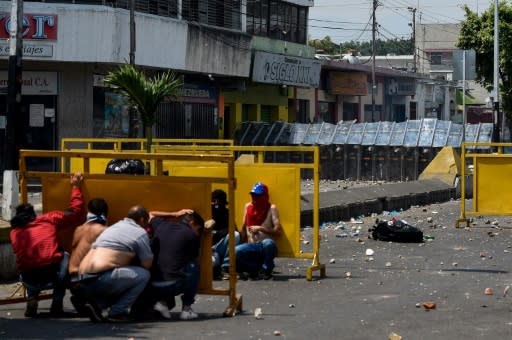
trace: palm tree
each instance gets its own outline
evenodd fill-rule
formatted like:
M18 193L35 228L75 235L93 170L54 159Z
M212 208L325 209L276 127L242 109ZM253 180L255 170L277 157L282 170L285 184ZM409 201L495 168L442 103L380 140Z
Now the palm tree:
M131 106L138 110L145 128L146 144L146 151L151 153L152 135L152 128L155 123L155 114L159 105L165 97L178 97L179 91L183 85L182 80L176 76L174 72L168 71L149 78L141 71L137 70L133 65L125 64L118 69L108 73L104 82L115 87L124 95L128 98Z

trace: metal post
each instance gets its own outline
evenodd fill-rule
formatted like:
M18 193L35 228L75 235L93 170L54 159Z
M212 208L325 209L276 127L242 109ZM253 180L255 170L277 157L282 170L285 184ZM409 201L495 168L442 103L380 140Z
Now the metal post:
M417 9L416 8L408 7L408 10L412 12L413 13L412 24L412 35L411 42L413 50L413 67L412 71L415 73L417 72L416 53L416 48L415 44L416 42L415 38L416 26L416 13Z
M4 219L9 220L14 216L14 209L19 201L19 185L18 181L20 133L22 128L21 125L21 109L20 111L22 96L21 92L22 78L22 43L23 21L23 0L12 0L11 7L11 13L9 31L9 49L8 72L7 106L6 131L5 170L3 174L3 186L2 215Z
M130 28L129 33L130 31L130 42L129 61L130 65L135 65L136 38L135 15L135 0L130 0L130 19L129 24ZM129 112L129 128L128 137L137 137L138 135L137 122L138 124L137 114L136 110L132 107L130 107Z
M499 64L498 60L499 56L499 1L495 0L494 5L494 62L493 93L494 91L493 99L494 97L493 108L493 120L494 126L493 141L502 140L502 135L500 138L499 123L499 80L498 76L499 72ZM501 131L501 135L504 133Z
M462 106L463 107L462 112L462 124L463 122L462 131L462 143L466 142L465 141L465 136L467 119L466 114L465 96L466 88L466 50L463 50L463 64L462 71L463 75Z
M17 170L19 167L18 160L19 138L21 119L21 114L20 109L21 103L22 65L22 44L23 0L12 0L11 13L11 20L9 30L9 48L8 71L8 80L6 130L6 140L5 169L10 170Z
M372 18L373 16L372 31L372 87L371 91L372 97L372 122L374 121L375 109L375 91L376 87L375 72L375 67L376 61L375 63L376 50L375 46L376 24L376 16L375 16L377 5L378 7L378 0L373 0L373 13Z

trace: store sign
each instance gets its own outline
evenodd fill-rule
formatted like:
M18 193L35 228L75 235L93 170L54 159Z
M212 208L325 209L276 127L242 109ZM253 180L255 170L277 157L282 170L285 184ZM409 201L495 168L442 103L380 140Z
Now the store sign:
M364 96L368 94L367 77L365 73L359 72L329 72L328 79L329 93L333 94L342 95L347 95Z
M195 98L210 99L216 99L217 95L216 91L214 87L202 84L190 84L186 83L180 91L180 96L183 97Z
M42 72L22 71L22 95L58 95L58 72ZM8 73L5 71L0 71L0 88L7 88L8 84Z
M53 14L25 14L22 20L22 24L24 28L22 35L24 40L57 40L57 28L58 16ZM0 13L0 39L8 39L9 37L11 18L10 13Z
M45 44L36 44L32 45L24 44L22 48L22 53L23 57L53 57L53 46ZM9 44L5 43L0 43L0 56L9 56Z
M252 75L252 80L257 82L304 87L319 87L321 63L315 60L268 53L259 51L255 53Z
M387 91L385 92L389 95L393 96L398 95L396 96L401 96L416 95L416 83L414 79L398 79L392 78L386 80L386 85Z

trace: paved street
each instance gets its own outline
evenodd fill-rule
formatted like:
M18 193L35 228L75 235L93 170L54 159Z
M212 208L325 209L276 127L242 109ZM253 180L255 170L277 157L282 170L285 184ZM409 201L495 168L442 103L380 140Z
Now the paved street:
M173 320L125 324L92 324L88 320L76 318L54 319L45 318L27 319L23 317L24 304L0 306L0 337L8 339L79 338L132 339L266 339L279 337L289 339L386 339L393 332L407 339L512 339L512 297L503 295L507 286L512 284L510 269L512 261L511 225L508 218L476 218L470 229L454 229L454 222L459 213L460 200L409 209L396 216L420 228L433 240L420 244L403 244L369 240L366 232L377 216L364 218L362 224L345 222L345 229L339 224L324 224L321 234L321 262L327 264L327 277L310 282L305 280L306 261L293 259L279 259L274 281L239 281L238 292L243 295L244 311L232 318L223 318L222 313L227 304L226 297L199 296L193 308L201 314L198 321L179 321L177 311L173 315ZM311 231L306 229L303 233L305 251L310 245ZM423 302L434 302L437 308L428 310L421 306ZM49 301L42 301L40 310L43 314L48 312ZM262 308L262 319L256 319L254 315L255 308ZM358 237L350 234L359 226L362 232ZM367 249L374 250L374 256L365 256ZM493 295L485 295L486 288L491 288ZM71 306L67 300L67 311L72 312ZM378 216L387 219L391 216Z

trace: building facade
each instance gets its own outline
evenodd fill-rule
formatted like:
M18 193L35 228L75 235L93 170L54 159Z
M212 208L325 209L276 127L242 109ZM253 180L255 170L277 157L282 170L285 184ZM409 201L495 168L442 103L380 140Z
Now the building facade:
M135 0L135 64L150 74L165 70L172 70L185 81L180 101L169 100L162 103L157 114L154 136L162 138L203 138L230 137L238 122L251 118L264 120L289 119L291 95L295 86L310 87L319 83L320 64L313 59L313 50L307 46L307 16L313 1L303 0L264 0L260 1L230 0L220 2L216 0L193 1L187 0ZM127 101L113 89L105 86L103 79L108 73L129 60L130 50L130 0L108 2L99 0L76 2L28 2L24 4L23 61L23 76L21 111L23 131L19 133L19 148L58 149L60 139L66 137L129 137L130 124ZM7 84L8 47L11 1L0 1L0 78L4 88ZM6 128L6 113L4 109L0 113L0 131ZM0 94L0 105L6 106L6 94ZM136 122L136 136L141 136L143 128ZM2 132L0 141L2 153L5 147Z

